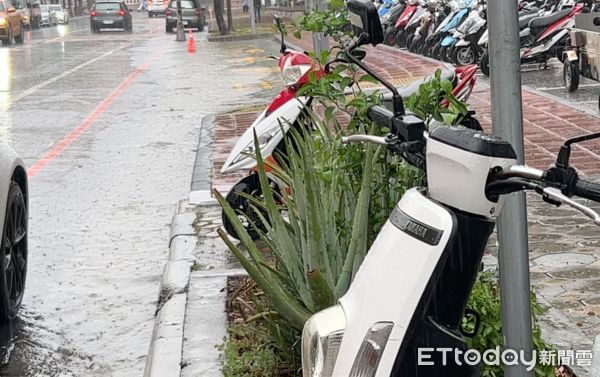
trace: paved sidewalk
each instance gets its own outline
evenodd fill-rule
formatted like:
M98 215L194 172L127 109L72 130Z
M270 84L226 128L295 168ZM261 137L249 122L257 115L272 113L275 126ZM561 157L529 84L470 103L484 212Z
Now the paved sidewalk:
M224 294L222 290L229 276L243 273L216 234L216 230L220 225L220 209L209 196L209 191L204 187L198 196L202 205L198 207L185 201L178 206L171 237L171 250L161 292L177 297L185 295L187 302L184 309L163 308L161 312L178 311L174 316L159 317L156 330L156 348L152 351L157 361L148 367L146 376L219 376L220 352L214 347L223 343L226 330ZM600 333L600 252L597 228L570 209L556 209L531 197L529 211L529 219L532 281L539 292L540 301L549 309L544 318L544 332L549 340L562 349L591 349L592 337ZM538 168L546 168L559 147L567 137L591 131L600 131L600 119L524 89L524 123L527 163ZM229 175L220 174L221 167L238 138L250 125L262 109L262 107L216 115L210 136L199 147L198 156L210 156L212 166L204 173L210 176L210 186L224 194L244 173ZM396 83L407 83L432 73L441 63L395 49L380 46L367 48L367 64L377 67L383 76ZM573 161L587 176L600 176L600 143L589 143L573 153ZM490 127L490 101L489 88L479 85L469 101L486 128ZM485 263L492 268L496 262L496 251L493 238L486 252ZM590 376L582 369L577 371L580 377ZM170 348L163 344L169 341L176 346ZM167 368L174 365L177 370L175 374ZM290 42L301 44L307 41L296 40ZM204 186L202 179L198 185Z
M529 197L529 219L532 283L538 292L539 299L548 310L543 319L545 336L562 349L591 350L594 336L600 334L600 254L597 227L571 209L551 207L534 196ZM526 163L537 168L546 168L552 161L563 142L570 137L600 130L600 119L589 114L559 103L528 90L523 90ZM241 175L220 175L220 167L237 139L231 136L241 134L258 115L258 111L221 114L215 120L212 186L224 194ZM394 61L409 62L404 69L393 68L387 71L390 78L397 80L415 79L430 74L439 66L436 62L398 50L385 48L368 51L367 63L388 66ZM575 148L572 157L572 162L585 174L592 177L600 176L600 142L589 142ZM491 108L489 88L480 85L468 100L485 129L491 130ZM492 267L496 265L496 248L493 239L486 253L486 263ZM587 376L586 371L579 369L579 376Z

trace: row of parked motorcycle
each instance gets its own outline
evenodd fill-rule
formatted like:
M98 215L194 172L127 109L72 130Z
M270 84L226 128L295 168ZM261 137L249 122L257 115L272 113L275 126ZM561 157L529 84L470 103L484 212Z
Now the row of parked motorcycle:
M384 44L406 48L412 52L448 62L461 66L479 63L481 70L485 75L489 75L489 63L487 19L487 5L485 0L384 0L376 2L384 33ZM600 11L600 0L530 0L520 2L518 26L520 30L521 56L521 63L529 63L533 62L545 65L550 58L556 57L563 61L564 49L568 43L570 28L574 26L574 19L577 14L595 11Z

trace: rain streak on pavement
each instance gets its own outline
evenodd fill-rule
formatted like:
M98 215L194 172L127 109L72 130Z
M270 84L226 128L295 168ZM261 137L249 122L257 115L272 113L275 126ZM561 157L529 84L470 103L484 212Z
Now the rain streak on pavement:
M247 67L248 63L267 55L276 54L276 46L267 52L262 41L218 45L207 43L205 33L196 33L198 54L188 55L184 43L174 43L174 34L164 34L164 19L151 19L137 13L134 17L134 33L110 32L91 34L88 19L73 19L69 25L27 33L26 44L0 48L0 137L22 156L30 170L29 265L25 300L18 321L0 330L3 357L10 362L0 369L0 376L142 376L154 320L159 282L167 251L168 227L176 202L188 193L202 116L248 102L248 107L263 102L270 96L272 70L267 67Z

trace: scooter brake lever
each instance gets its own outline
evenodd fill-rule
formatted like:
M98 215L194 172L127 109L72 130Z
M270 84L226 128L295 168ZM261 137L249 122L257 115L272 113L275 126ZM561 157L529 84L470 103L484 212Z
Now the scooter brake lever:
M542 190L543 195L550 200L561 203L566 204L570 206L592 219L596 225L600 225L600 216L597 212L592 209L581 204L570 198L565 195L558 189L550 187L547 187Z
M279 60L279 58L275 56L271 55L265 57L268 59Z

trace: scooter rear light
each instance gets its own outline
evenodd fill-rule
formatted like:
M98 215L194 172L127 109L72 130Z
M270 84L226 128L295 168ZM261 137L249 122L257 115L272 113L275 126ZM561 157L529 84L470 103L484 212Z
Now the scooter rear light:
M353 364L349 377L373 377L376 375L378 367L393 327L393 323L389 322L377 322L367 332L359 350L358 354Z

